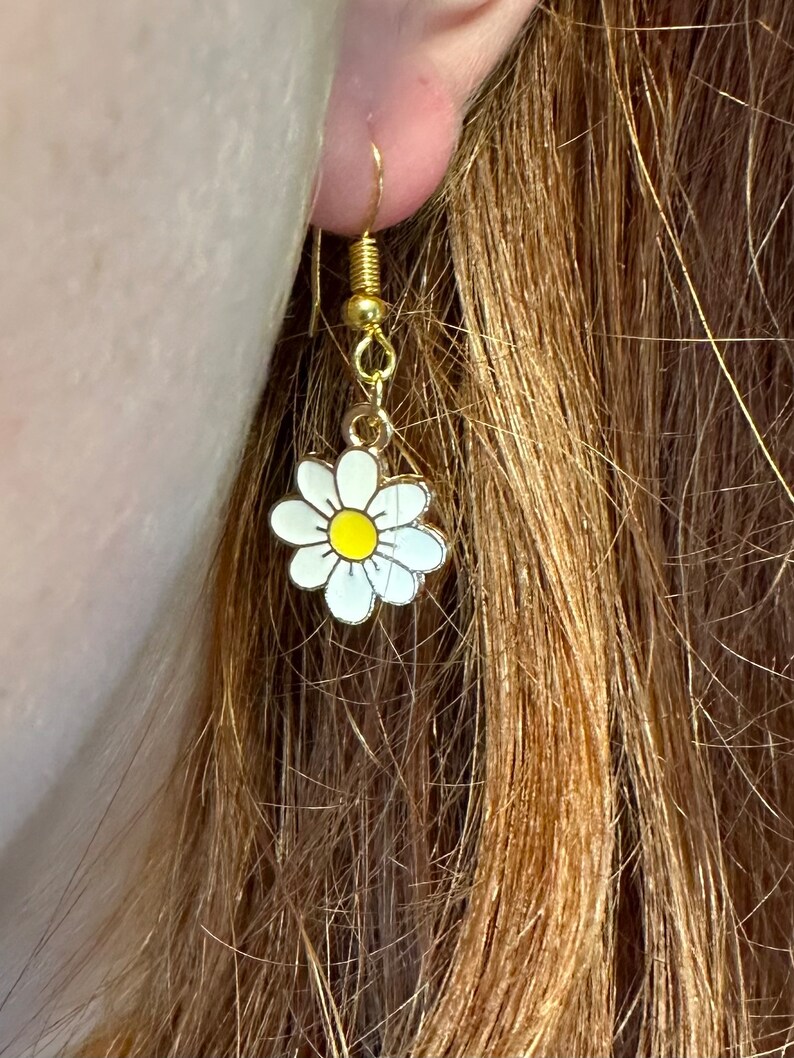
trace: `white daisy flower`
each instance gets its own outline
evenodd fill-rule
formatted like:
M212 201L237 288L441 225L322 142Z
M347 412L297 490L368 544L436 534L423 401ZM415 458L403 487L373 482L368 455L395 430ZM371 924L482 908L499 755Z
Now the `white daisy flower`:
M270 510L270 526L278 538L297 548L289 563L289 577L298 587L309 590L324 588L328 608L338 620L351 624L361 623L371 615L377 598L396 605L410 604L422 586L425 573L441 568L446 558L446 541L437 529L419 523L431 500L430 490L420 478L400 477L382 480L380 462L374 451L360 446L345 449L334 466L313 456L301 460L297 468L296 481L300 496L286 496Z

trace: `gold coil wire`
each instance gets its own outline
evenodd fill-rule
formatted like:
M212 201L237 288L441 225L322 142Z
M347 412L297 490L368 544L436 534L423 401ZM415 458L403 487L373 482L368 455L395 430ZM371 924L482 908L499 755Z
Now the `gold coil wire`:
M380 259L378 247L374 237L366 233L353 242L349 247L350 269L350 286L353 294L363 294L374 297L379 297L381 293L380 270Z

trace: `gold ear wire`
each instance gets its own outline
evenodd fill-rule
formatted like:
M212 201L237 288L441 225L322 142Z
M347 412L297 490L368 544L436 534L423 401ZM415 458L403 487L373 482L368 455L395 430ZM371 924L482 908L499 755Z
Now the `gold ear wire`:
M371 142L372 153L376 171L376 182L373 196L373 200L364 230L363 235L367 236L376 222L379 210L381 205L383 193L383 163L382 156L379 149L375 143Z
M350 244L349 250L351 295L344 304L343 321L354 331L364 332L356 347L352 359L357 377L364 387L374 387L379 408L382 394L382 383L390 378L396 366L396 354L393 346L382 330L381 324L389 309L381 297L380 258L376 237L369 232L375 223L382 199L383 187L383 163L379 148L371 143L376 172L376 180L372 205L364 232ZM368 371L364 364L364 356L373 346L380 351L382 359L381 365Z
M321 310L320 278L321 258L321 246L322 228L315 226L313 230L311 265L311 281L312 307L309 325L309 337L314 338L317 332L317 325Z
M372 227L376 222L383 195L383 160L379 149L375 143L371 142L372 153L376 172L376 178L371 207L362 236L351 246L351 288L354 293L380 295L379 271L379 262L376 245L370 233ZM321 312L321 298L320 285L322 228L315 226L313 230L311 262L311 281L312 307L308 331L310 339L316 335L318 322Z

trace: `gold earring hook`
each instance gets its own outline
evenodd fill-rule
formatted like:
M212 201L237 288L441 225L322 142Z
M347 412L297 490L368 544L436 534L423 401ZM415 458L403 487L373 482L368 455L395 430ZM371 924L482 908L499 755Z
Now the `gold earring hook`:
M383 193L383 163L382 156L379 149L375 143L371 141L371 146L376 173L376 181L371 208L363 234L368 236L372 228L376 222L382 201Z
M321 257L321 245L322 229L317 226L313 226L311 266L311 283L312 307L308 332L310 338L314 338L317 332L317 324L321 309L320 279Z
M313 338L317 332L317 325L321 312L321 298L320 285L322 228L315 226L313 230L311 266L311 282L312 304L309 326L309 337ZM377 219L383 196L383 181L384 169L382 155L376 144L370 141L376 176L374 189L366 225L360 239L371 240L370 232ZM357 276L352 289L373 290L373 285L379 294L380 287L378 275L369 266L365 277ZM364 254L367 265L371 264L371 255ZM374 258L376 269L378 264L377 257Z
M373 387L374 399L379 408L382 395L382 383L390 378L396 366L396 351L380 325L389 310L381 296L380 255L377 240L370 230L376 221L383 194L383 160L377 145L371 143L376 172L376 185L371 212L365 231L349 246L351 296L345 304L343 315L346 323L355 331L364 332L353 353L353 365L358 379L364 387ZM371 361L373 353L380 356L380 364L365 367L364 357Z

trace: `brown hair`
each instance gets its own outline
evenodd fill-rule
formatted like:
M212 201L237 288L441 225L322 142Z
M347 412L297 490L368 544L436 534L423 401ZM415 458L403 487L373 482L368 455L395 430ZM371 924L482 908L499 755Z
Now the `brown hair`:
M383 239L392 334L401 356L390 405L400 432L392 470L421 469L437 488L437 514L453 541L453 559L422 601L348 630L325 618L318 597L286 586L286 553L267 531L267 507L287 489L297 454L337 451L340 414L354 396L341 325L308 341L309 281L302 271L241 466L217 561L210 689L177 786L186 790L178 832L152 862L160 904L156 923L118 983L103 1035L86 1052L143 1056L409 1055L697 1055L769 1053L792 1037L792 643L792 453L794 297L794 6L790 2L562 1L537 16L471 110L452 172L431 206ZM342 303L343 244L325 252L324 305Z

